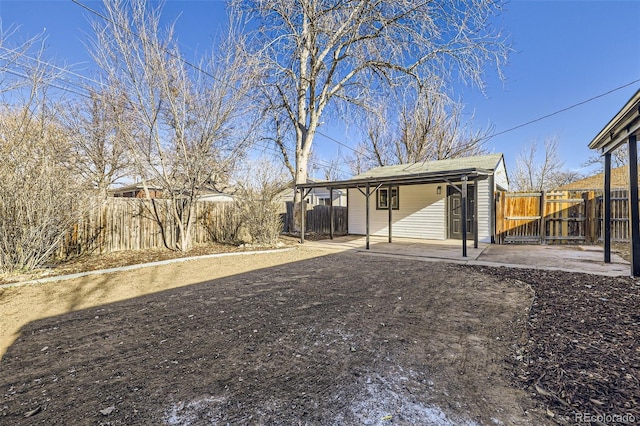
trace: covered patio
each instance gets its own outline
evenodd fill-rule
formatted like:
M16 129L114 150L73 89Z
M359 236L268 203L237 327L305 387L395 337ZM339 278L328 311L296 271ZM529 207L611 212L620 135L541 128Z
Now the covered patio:
M452 188L461 194L461 223L462 227L460 247L463 259L468 257L468 240L467 219L469 214L467 201L468 197L469 184L483 180L493 179L494 170L473 167L464 169L403 174L395 176L375 176L338 181L305 183L296 185L296 190L300 192L302 201L312 188L328 188L331 194L336 189L357 189L365 198L365 218L366 228L364 243L365 249L369 250L371 246L370 222L371 218L370 208L370 198L379 188L387 188L390 195L393 187L427 184L441 184ZM479 249L478 234L478 203L475 202L473 216L473 249ZM386 240L390 245L393 241L393 203L388 201L388 235ZM301 243L304 243L305 226L304 221L304 203L300 203L301 231ZM331 231L329 238L334 239L333 230L333 207L330 203ZM375 243L380 244L378 237Z
M589 148L599 150L604 157L604 263L611 263L611 156L612 152L626 144L628 148L629 192L629 209L631 245L631 276L640 276L640 218L638 194L638 165L637 136L640 131L640 90L638 90L622 108L608 123L589 144Z

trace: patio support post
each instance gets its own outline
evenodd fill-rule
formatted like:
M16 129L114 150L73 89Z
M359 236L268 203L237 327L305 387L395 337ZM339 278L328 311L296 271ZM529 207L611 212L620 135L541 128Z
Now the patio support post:
M539 225L540 243L545 244L547 243L546 232L546 208L547 204L546 197L546 193L543 189L540 193L539 214L540 213Z
M370 185L368 182L366 185L366 194L365 192L366 204L366 249L369 250L370 246L370 208L369 204L370 194Z
M392 244L392 188L389 184L388 189L388 194L387 198L388 208L388 242Z
M611 263L611 153L607 152L604 157L605 161L604 176L604 216L603 220L604 230L604 263Z
M629 203L631 227L631 268L632 276L640 276L640 218L638 200L638 189L637 138L634 133L628 137L629 165L629 194L630 196Z
M329 196L330 224L330 239L334 239L334 218L333 197L333 188L332 186L329 190L330 198Z
M496 222L497 214L496 209L497 205L496 201L495 184L494 174L489 175L489 189L490 195L489 199L491 204L490 207L490 244L496 244Z
M305 199L305 193L304 188L300 188L301 197L300 208L300 214L301 220L300 218L301 226L301 234L300 238L301 244L304 244L305 222L306 211L304 197Z
M462 177L462 193L461 197L462 219L462 256L467 258L467 242L466 244L467 236L467 208L468 182L468 178L466 175Z
M474 205L474 217L473 221L474 229L474 248L477 249L478 247L479 238L478 229L478 182L476 179L476 182L474 186L475 190L474 191L474 201L473 199Z

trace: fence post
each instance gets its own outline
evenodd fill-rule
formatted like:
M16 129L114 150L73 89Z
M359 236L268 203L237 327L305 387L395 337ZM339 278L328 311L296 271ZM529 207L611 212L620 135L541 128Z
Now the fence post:
M503 209L505 194L507 194L503 191L496 191L494 197L495 224L495 234L494 239L497 244L504 244L504 216Z
M334 217L333 196L333 189L331 186L330 191L329 204L330 212L329 211L330 219L329 217L330 226L329 224L330 230L330 239L334 239Z
M593 226L593 219L595 215L594 204L593 200L594 198L594 191L589 191L587 192L583 192L582 197L584 201L584 231L585 243L590 243L594 242L594 238L595 230Z
M541 191L540 194L540 208L539 206L540 216L539 224L540 242L542 244L546 244L546 203L546 195L545 191Z

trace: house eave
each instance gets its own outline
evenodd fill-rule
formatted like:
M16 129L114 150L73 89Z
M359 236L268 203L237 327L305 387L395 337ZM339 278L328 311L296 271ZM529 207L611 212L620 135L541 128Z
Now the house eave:
M596 136L587 146L591 149L595 149L600 150L603 154L613 151L626 142L629 136L636 134L640 131L640 90L638 90L623 107Z
M473 168L456 170L429 172L402 175L369 177L337 181L327 181L320 183L307 183L295 185L299 189L308 189L321 187L326 188L338 188L343 189L365 187L363 186L394 185L410 185L436 183L442 183L459 182L465 177L470 181L486 179L495 172L487 169Z

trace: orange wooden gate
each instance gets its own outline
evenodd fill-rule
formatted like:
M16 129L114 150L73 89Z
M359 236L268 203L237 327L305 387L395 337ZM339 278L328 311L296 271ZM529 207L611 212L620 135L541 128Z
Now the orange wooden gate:
M596 197L593 191L555 191L551 192L532 192L526 193L496 192L496 242L501 244L508 243L550 243L593 242L598 240L597 230L598 220L596 216Z

